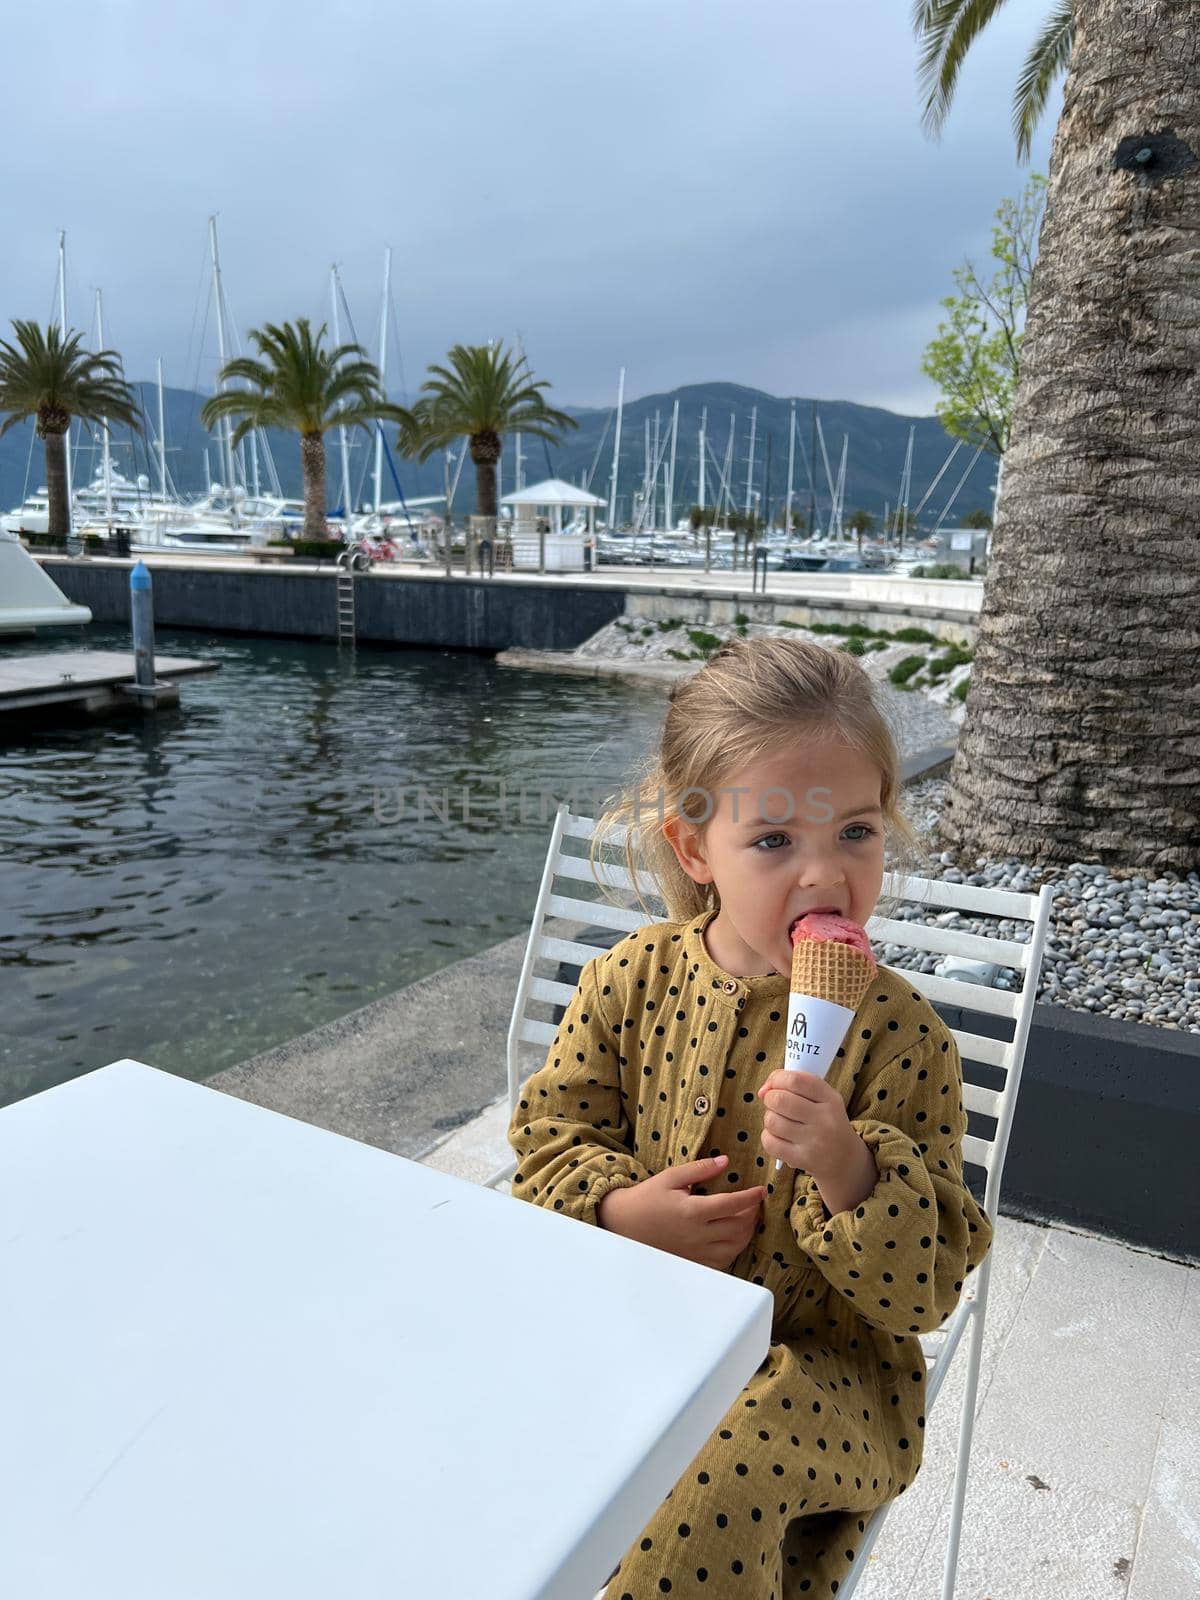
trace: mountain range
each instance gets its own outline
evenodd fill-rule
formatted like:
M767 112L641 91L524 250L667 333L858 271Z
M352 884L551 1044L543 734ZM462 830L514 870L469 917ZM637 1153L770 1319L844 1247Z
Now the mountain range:
M786 491L791 400L732 383L714 381L625 401L618 481L618 522L628 519L644 478L647 422L665 441L675 402L680 403L674 515L683 517L699 495L699 430L702 412L707 411L706 503L715 502L733 418L732 504L739 509L746 507L751 411L756 411L754 466L750 489L768 498L779 520ZM815 415L820 420L831 476L836 482L844 437L848 445L844 515L862 507L881 521L885 505L896 506L910 427L914 428L910 508L915 510L954 446L937 417L907 417L882 409L844 401L796 399L795 505L806 514L813 487L818 519L828 516L832 496L819 440L810 487ZM612 459L614 409L561 406L578 424L557 447L530 436L523 440L523 476L526 486L553 475L576 484L589 473L592 491L608 499ZM204 394L165 387L164 410L168 473L180 495L197 495L222 477L218 442L198 422ZM42 451L29 423L0 436L0 508L8 509L45 483ZM153 384L135 384L150 424L144 437L117 428L112 441L114 463L127 477L143 474L158 489L157 390ZM440 454L423 464L394 457L385 460L382 498L417 497L442 493L444 465ZM997 463L983 454L969 473L946 520L951 526L972 510L991 510ZM268 431L267 440L282 493L292 498L301 492L297 436ZM351 495L358 505L372 500L373 445L364 432L350 434ZM920 525L932 527L975 453L963 445L928 501ZM75 486L90 481L102 462L99 433L72 429ZM327 469L331 508L342 501L339 435L329 433ZM466 460L453 504L456 516L474 508L474 470ZM515 461L512 437L506 439L500 489L512 490ZM260 485L270 492L266 452L260 451Z

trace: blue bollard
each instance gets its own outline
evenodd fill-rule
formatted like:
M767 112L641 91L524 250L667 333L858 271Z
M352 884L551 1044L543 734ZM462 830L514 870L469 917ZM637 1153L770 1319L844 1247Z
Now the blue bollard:
M142 561L138 559L130 573L131 608L135 666L135 683L139 690L153 690L155 682L154 642L152 584L151 575Z

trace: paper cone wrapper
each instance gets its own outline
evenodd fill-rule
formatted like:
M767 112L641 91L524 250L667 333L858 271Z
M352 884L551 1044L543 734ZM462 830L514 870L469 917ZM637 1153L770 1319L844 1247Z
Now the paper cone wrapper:
M802 940L793 947L784 1067L826 1077L856 1012L878 969L855 948L835 941Z

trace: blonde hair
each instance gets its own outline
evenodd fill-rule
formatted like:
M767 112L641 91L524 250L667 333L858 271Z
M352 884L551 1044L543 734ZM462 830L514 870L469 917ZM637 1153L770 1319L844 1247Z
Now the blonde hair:
M736 773L788 741L842 742L869 758L880 772L884 836L890 871L920 874L930 862L918 836L898 808L903 782L897 746L868 674L853 654L800 638L768 637L751 640L735 636L717 649L699 671L673 685L659 743L615 803L600 816L588 850L594 877L614 828L626 826L623 856L640 910L653 919L643 886L648 877L671 920L686 920L721 904L715 883L698 884L681 867L663 828L673 817L682 818L703 835L717 792ZM708 806L703 817L688 814L687 796L695 791ZM881 896L881 915L889 915L897 903L895 896Z

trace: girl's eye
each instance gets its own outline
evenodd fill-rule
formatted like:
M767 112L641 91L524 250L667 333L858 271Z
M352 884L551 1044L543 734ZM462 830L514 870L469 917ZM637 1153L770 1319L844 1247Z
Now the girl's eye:
M876 830L870 824L850 824L845 831L848 835L857 830L858 836L850 839L849 843L856 844L865 842L875 834ZM770 841L782 841L785 845L788 841L786 834L777 832L762 837L755 841L754 848L767 847L762 853L772 853L780 846L772 845Z

